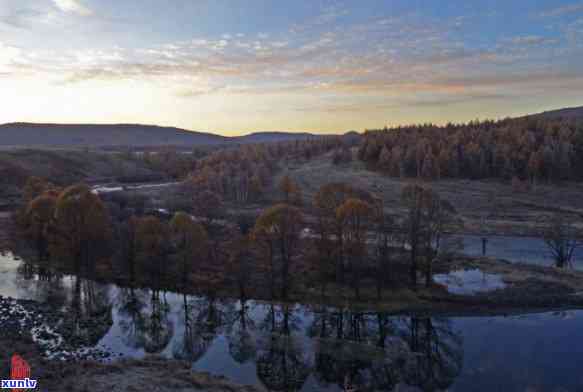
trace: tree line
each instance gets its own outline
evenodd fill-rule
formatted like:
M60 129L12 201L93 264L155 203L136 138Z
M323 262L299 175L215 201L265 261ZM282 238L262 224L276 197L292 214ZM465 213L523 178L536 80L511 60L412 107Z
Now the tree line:
M458 178L481 179L487 178L512 179L527 181L534 186L539 181L583 180L583 122L576 119L550 119L530 117L493 121L476 121L460 124L449 124L442 126L423 124L366 131L357 156L372 169L381 171L391 176L398 177L434 179L447 178Z
M117 194L99 196L85 185L79 184L60 189L42 179L30 178L24 191L25 204L17 217L21 237L34 250L38 260L77 274L112 278L121 281L153 287L183 290L220 290L225 287L234 287L242 296L253 297L263 290L263 297L288 299L317 289L321 295L345 295L350 288L356 298L361 298L363 287L367 297L373 296L365 282L373 282L377 299L388 288L409 286L417 290L419 276L424 276L424 286L431 287L434 265L445 254L441 239L446 225L454 216L455 210L433 190L417 185L410 185L403 190L402 198L408 212L404 220L387 213L381 200L370 193L342 183L323 184L312 200L305 200L298 184L288 176L284 176L278 185L278 202L257 215L245 213L226 213L223 199L203 186L191 194L192 209L188 212L177 210L170 216L146 210L141 199Z
M315 137L310 139L273 143L246 145L236 148L217 151L198 161L186 179L186 185L197 190L207 190L219 195L222 199L240 204L256 202L263 200L267 187L272 184L272 176L283 166L287 166L292 161L306 161L325 154L330 151L343 148L351 142L351 138L337 137Z

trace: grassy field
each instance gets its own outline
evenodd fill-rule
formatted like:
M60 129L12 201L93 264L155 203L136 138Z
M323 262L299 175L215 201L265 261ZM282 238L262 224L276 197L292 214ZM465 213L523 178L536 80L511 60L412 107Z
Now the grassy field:
M515 192L510 182L487 180L483 181L471 180L447 180L422 182L437 191L456 208L460 225L459 230L468 233L480 233L485 230L489 233L502 234L531 235L536 234L538 224L545 214L558 212L580 219L583 214L583 184L573 183L551 184L540 184L533 190L526 192ZM322 156L308 162L291 164L279 173L269 194L273 201L277 200L278 191L276 187L282 177L287 174L301 186L305 203L311 203L315 194L322 185L331 182L343 182L368 191L383 199L385 208L391 212L402 216L405 212L400 199L401 191L405 186L417 180L393 178L374 171L367 170L362 162L355 160L347 165L333 165L330 156Z

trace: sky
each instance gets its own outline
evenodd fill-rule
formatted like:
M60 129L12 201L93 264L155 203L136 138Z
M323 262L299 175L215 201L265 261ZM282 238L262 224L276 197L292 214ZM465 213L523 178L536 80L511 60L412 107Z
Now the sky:
M174 126L229 135L268 130L331 133L424 122L444 123L519 115L557 108L583 105L583 1L521 0L359 0L347 1L311 0L0 0L0 122L115 123L142 123Z

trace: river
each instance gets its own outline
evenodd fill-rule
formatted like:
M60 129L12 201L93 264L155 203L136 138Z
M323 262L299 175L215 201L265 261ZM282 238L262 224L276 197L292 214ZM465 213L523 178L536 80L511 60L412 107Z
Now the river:
M397 316L376 312L297 304L286 305L252 301L226 300L121 288L114 285L103 285L69 276L49 278L26 272L22 262L7 254L0 257L0 295L49 302L66 310L71 318L91 317L95 314L110 313L111 325L101 331L96 347L112 354L109 360L125 357L140 358L147 354L158 354L170 359L189 360L194 369L228 377L235 382L267 386L273 390L339 391L347 380L360 390L413 391L421 390L480 391L573 391L583 389L580 365L583 361L583 311L552 312L506 317L416 317L412 315Z
M546 266L552 266L554 263L552 255L546 244L541 238L533 237L505 236L487 236L486 256L516 262L534 264ZM472 256L482 256L482 237L475 235L461 235L449 237L461 239L463 243L462 253ZM583 246L575 250L573 257L573 267L578 270L583 270Z

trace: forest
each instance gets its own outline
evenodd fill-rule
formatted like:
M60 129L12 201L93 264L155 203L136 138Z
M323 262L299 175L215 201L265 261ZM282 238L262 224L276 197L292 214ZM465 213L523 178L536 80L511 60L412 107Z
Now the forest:
M576 119L526 117L493 121L474 121L463 124L448 124L444 126L425 124L370 130L364 133L364 140L358 151L358 158L367 164L369 168L380 171L394 177L435 180L445 178L520 180L534 186L540 181L551 182L583 179L583 121Z
M31 177L24 188L22 206L15 216L16 242L34 251L34 258L47 268L55 268L84 276L111 279L127 284L188 291L199 290L204 292L229 287L245 297L288 298L315 292L325 296L329 288L335 293L349 288L359 300L365 287L365 297L380 298L387 287L417 287L418 272L424 272L424 285L431 286L432 263L446 254L440 248L440 235L456 210L429 188L413 185L404 189L402 197L409 211L406 221L398 221L383 209L382 201L370 192L341 183L325 183L312 200L306 200L299 185L285 174L277 184L271 183L284 160L308 160L315 156L337 151L342 155L349 151L349 142L331 138L266 145L255 145L215 152L197 161L165 212L149 209L143 197L122 192L99 195L83 183L60 188L45 179ZM268 196L273 205L256 210L233 210L233 206L266 201L264 190L270 185L275 188L277 194ZM406 265L393 259L403 255L405 243L412 251ZM295 279L300 272L305 279Z
M307 199L297 181L285 174L285 167L321 156L330 157L335 165L343 165L352 160L352 150L357 149L360 157L377 170L394 168L393 161L399 156L399 174L424 177L430 172L437 178L450 174L495 173L490 154L505 160L503 167L513 167L513 177L525 170L534 184L537 179L557 180L556 165L566 165L576 175L579 128L575 124L550 122L545 125L520 120L513 122L486 122L441 128L430 126L368 132L359 147L357 139L327 137L269 144L246 145L185 157L170 152L134 157L182 181L165 199L165 208L152 208L144 195L127 192L97 193L83 183L60 187L43 178L30 177L24 187L22 204L15 215L15 243L34 252L34 258L44 267L95 278L114 280L120 284L192 292L235 294L246 298L297 299L312 296L339 298L349 295L358 300L381 299L386 290L433 288L435 269L456 253L459 244L443 240L448 228L458 220L456 209L426 182L411 182L402 188L399 204L406 213L398 215L386 208L384 199L372 191L337 182L324 183L314 195ZM554 255L558 266L570 266L576 244L572 223L556 216L541 233ZM543 159L535 172L531 172L533 157L555 149L573 151L548 162ZM512 155L495 153L506 148L516 148L522 152ZM448 151L464 161L441 159ZM407 145L407 138L415 138L419 143ZM373 151L378 151L376 164Z

